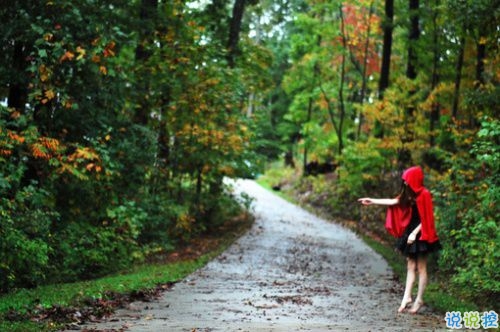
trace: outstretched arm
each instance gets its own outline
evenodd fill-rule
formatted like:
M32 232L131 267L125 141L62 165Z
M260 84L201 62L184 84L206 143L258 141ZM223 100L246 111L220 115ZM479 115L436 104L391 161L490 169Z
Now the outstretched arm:
M366 198L361 198L357 201L364 205L374 205L372 204L379 205L385 205L390 206L395 205L399 203L399 198L372 198L364 197Z

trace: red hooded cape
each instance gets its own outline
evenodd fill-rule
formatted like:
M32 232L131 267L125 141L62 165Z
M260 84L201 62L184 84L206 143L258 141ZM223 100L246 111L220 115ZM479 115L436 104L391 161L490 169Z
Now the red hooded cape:
M402 178L416 194L416 204L422 224L420 240L432 243L438 240L438 237L435 228L433 208L432 198L430 192L424 187L423 183L424 177L422 169L417 166L415 166L408 169L403 173ZM398 204L399 205L390 206L387 211L385 226L389 233L396 237L401 237L404 231L410 222L412 211L412 207L404 207Z

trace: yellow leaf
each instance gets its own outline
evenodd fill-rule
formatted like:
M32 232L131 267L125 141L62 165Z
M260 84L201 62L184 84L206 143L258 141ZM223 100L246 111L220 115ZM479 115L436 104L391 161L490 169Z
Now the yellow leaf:
M74 53L73 53L70 51L66 51L64 55L62 56L61 57L59 60L61 63L67 60L70 61L75 57Z
M42 82L46 82L49 79L50 73L49 69L44 65L43 64L39 66L40 79Z
M86 50L79 46L78 46L76 50L79 55L77 56L76 60L81 60L86 54Z
M52 90L47 90L45 93L46 98L49 100L50 100L54 99L55 95L54 91Z

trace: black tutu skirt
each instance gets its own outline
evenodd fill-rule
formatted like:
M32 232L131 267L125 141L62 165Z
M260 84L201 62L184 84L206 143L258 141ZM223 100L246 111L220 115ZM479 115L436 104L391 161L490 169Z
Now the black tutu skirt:
M421 233L419 232L416 237L417 240L410 244L407 243L408 237L416 228L420 223L421 221L417 208L413 206L411 219L409 224L401 237L397 239L395 246L401 253L407 257L415 259L416 258L424 256L430 253L438 251L442 248L439 240L435 242L431 243L425 241L419 240Z
M415 259L416 258L421 257L433 252L439 251L442 247L438 239L438 241L431 243L426 241L418 240L414 241L412 244L408 244L407 242L409 234L405 234L396 241L396 247L401 253L407 257ZM417 240L420 236L420 232L417 236Z

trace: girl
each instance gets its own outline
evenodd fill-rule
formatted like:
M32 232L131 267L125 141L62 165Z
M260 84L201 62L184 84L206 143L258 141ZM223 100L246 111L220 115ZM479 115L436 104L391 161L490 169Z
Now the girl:
M370 205L375 204L388 206L385 228L398 239L395 247L407 257L407 274L405 290L398 312L402 313L411 305L409 312L415 314L424 305L423 296L427 282L427 254L441 248L435 228L432 198L430 192L424 187L423 182L424 177L422 169L416 165L404 171L402 177L403 183L399 195L395 198L385 198L379 199L366 197L358 200L362 205ZM419 276L417 297L413 303L411 295L417 272Z

